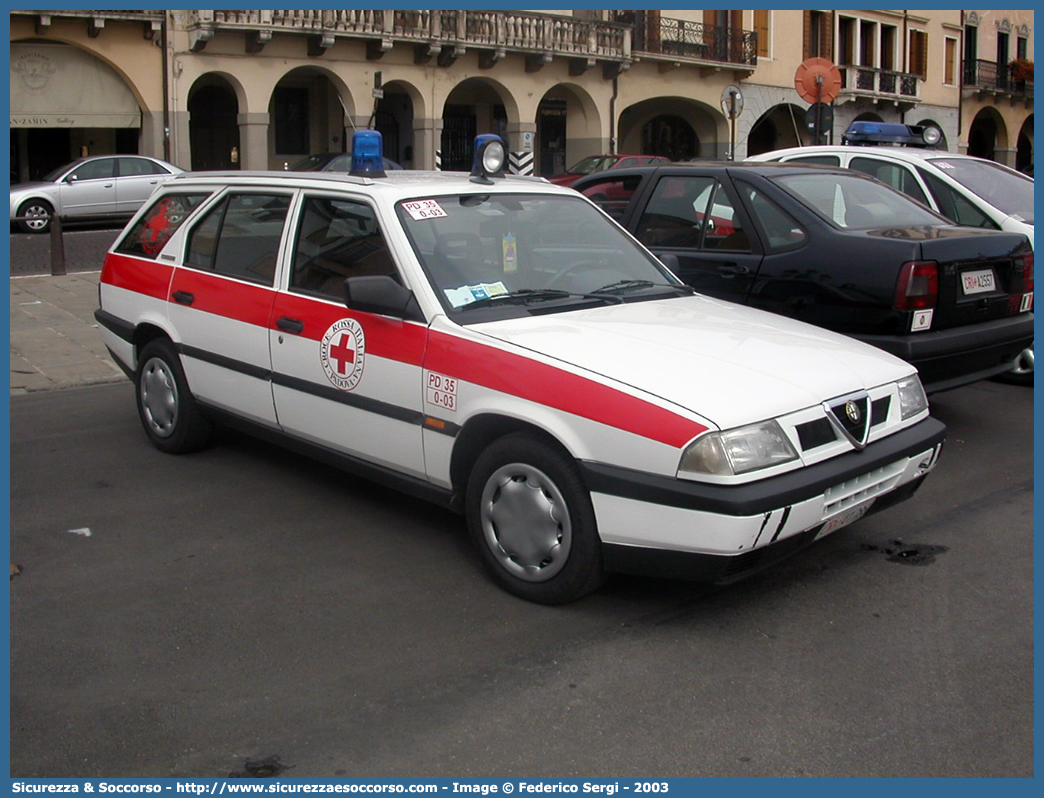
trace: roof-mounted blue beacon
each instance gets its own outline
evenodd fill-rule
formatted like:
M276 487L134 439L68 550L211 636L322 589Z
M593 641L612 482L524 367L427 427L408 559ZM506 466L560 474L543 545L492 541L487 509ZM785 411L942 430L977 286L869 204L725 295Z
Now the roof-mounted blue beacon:
M354 176L373 177L386 177L383 165L383 152L382 137L379 131L371 130L358 130L353 135L351 167L350 174Z

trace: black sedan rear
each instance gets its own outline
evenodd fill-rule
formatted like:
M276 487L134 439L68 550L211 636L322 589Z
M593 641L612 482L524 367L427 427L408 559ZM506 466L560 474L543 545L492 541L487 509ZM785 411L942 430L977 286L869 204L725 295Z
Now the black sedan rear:
M628 169L584 178L572 186L596 202L677 272L679 277L702 293L776 312L859 338L914 363L929 391L944 390L1007 371L1014 357L1033 341L1033 251L1023 234L961 228L877 180L847 170L804 165L699 163Z

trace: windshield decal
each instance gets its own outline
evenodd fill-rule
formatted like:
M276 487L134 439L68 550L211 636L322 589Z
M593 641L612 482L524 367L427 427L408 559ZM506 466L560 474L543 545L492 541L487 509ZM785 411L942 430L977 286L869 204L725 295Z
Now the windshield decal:
M409 214L413 220L418 221L434 218L446 217L449 216L436 200L403 201L402 206Z
M454 308L459 308L472 302L494 296L500 296L509 292L503 282L499 281L494 283L478 283L444 290L445 295Z

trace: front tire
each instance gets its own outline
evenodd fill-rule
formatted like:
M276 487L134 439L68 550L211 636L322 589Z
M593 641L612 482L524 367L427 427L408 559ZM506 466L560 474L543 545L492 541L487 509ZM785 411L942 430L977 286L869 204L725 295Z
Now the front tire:
M23 232L43 234L49 231L51 224L51 218L54 213L53 207L44 200L29 200L21 205L18 211L18 217L28 217L18 222L19 227Z
M210 421L203 415L189 389L180 361L172 343L166 339L157 339L147 344L140 353L135 379L138 413L145 431L153 445L162 451L174 454L188 453L203 448L210 440L212 429Z
M469 480L466 499L468 527L482 559L495 581L510 593L533 602L554 605L572 602L598 589L605 577L593 506L575 465L565 453L532 433L514 433L496 441L477 459Z

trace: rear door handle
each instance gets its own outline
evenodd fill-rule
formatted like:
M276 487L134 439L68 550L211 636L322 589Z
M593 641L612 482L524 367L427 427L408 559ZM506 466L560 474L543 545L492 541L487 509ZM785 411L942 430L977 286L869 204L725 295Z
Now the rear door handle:
M727 263L718 267L717 271L724 276L744 276L749 274L751 270L747 267L736 263Z
M183 291L175 291L172 296L175 301L184 305L191 305L194 301L194 294Z
M279 329L289 333L298 334L303 333L304 325L302 321L284 316L279 318L277 321L277 326Z

